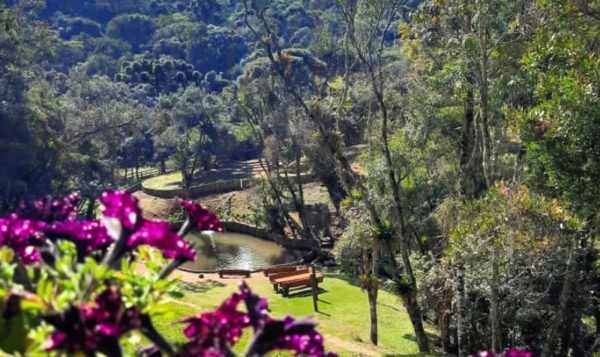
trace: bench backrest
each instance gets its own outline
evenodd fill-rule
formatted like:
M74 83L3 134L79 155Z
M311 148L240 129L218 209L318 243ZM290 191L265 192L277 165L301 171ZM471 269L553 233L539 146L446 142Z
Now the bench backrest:
M300 269L292 272L285 272L272 275L269 278L271 282L277 279L282 278L288 277L296 275L301 275L309 273L311 271L308 269Z
M224 275L237 275L250 276L251 272L247 270L238 270L228 269L230 270L224 269L225 270L220 270L218 273L221 278Z
M275 267L264 269L264 271L263 271L265 276L269 276L275 274L286 272L293 272L297 270L297 266L278 266L280 267Z

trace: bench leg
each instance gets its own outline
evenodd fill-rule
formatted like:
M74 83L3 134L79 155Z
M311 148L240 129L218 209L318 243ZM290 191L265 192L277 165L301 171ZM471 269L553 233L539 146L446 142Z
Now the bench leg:
M287 286L286 285L283 289L283 296L286 297L288 296L289 292L289 287Z

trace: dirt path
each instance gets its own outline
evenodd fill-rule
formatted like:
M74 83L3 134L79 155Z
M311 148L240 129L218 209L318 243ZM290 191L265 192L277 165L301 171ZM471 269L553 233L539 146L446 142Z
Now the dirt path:
M141 191L138 191L133 194L139 200L139 205L143 212L144 218L157 219L165 219L175 213L179 208L175 203L174 199L164 199L156 197L146 194Z
M263 273L253 273L250 278L233 277L231 278L220 278L217 273L211 274L203 274L203 278L199 278L199 274L177 270L172 273L171 277L178 277L182 282L189 283L205 283L223 286L238 286L243 280L251 285L254 283L258 284L260 283L264 284L269 282L267 277L265 277ZM148 268L142 265L137 265L135 271L141 274L144 274L149 272Z
M376 352L372 351L369 347L350 342L342 340L340 338L330 335L324 335L323 337L327 344L342 348L346 350L351 351L355 353L359 356L381 356Z

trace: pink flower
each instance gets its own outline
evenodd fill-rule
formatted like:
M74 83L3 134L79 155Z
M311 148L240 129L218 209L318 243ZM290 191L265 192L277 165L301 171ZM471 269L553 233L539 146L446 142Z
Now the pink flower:
M220 306L216 311L203 313L197 316L188 318L181 322L188 324L183 333L192 341L183 346L183 351L185 356L203 356L212 350L220 351L224 351L235 344L241 336L244 328L250 326L250 319L248 314L237 310L238 304L244 300L244 295L235 293ZM207 355L215 355L212 352Z
M190 220L191 220L193 226L201 230L208 230L220 232L224 231L222 224L214 213L207 210L205 206L181 199L182 198L176 198L176 202L182 206L186 211Z
M195 260L196 255L195 251L187 241L180 237L172 231L172 226L169 222L144 220L139 229L129 238L128 245L129 249L134 249L141 245L148 245L160 250L165 258L174 259Z
M64 239L72 241L77 247L80 257L84 257L96 250L106 248L115 241L108 233L105 227L100 221L95 220L93 221L70 221L60 222L46 228L45 232L48 237L52 239Z
M74 221L77 217L77 205L80 199L77 194L72 194L58 200L53 200L52 197L48 196L43 199L31 201L22 201L16 213L19 217L32 220L45 221L43 222L50 223L60 221Z
M14 250L24 264L28 265L38 262L40 258L38 247L44 243L44 237L42 232L45 226L43 222L22 219L15 214L0 219L0 245L7 246Z
M316 324L312 319L296 320L293 317L289 316L282 320L269 319L264 327L262 332L256 340L253 349L258 355L263 355L270 351L281 350L286 350L291 351L298 355L304 355L314 357L337 356L331 353L325 354L322 335L315 331Z
M249 348L248 355L266 355L269 351L282 350L288 350L300 355L305 355L311 357L337 357L334 353L325 354L322 335L315 331L316 325L312 319L294 320L291 316L281 320L269 318L267 311L267 301L252 292L244 282L240 288L240 293L235 293L228 299L214 312L205 313L184 320L183 322L189 324L183 333L191 340L183 348L183 356L223 356L240 338L245 327L254 326L255 335ZM238 304L244 300L247 312L238 311Z
M97 350L106 354L111 352L120 337L128 332L141 326L141 311L136 307L124 309L120 291L116 286L107 286L105 290L97 296L93 304L85 304L79 307L71 307L61 314L43 317L46 322L55 327L55 332L49 337L44 346L45 351L61 350L70 353L82 352L91 353Z
M117 219L124 228L131 230L138 228L142 221L141 211L138 205L138 201L131 193L122 191L112 191L103 193L100 200L103 206L103 216Z
M510 189L508 187L504 187L502 191L502 194L507 198L509 197L510 193Z

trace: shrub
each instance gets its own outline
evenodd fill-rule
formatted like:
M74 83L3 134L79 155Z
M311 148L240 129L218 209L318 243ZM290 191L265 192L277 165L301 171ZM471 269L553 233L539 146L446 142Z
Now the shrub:
M313 320L296 320L291 317L280 320L268 317L267 300L256 296L244 282L239 291L225 300L217 310L182 319L183 333L188 340L177 346L168 341L154 328L153 321L161 311L159 306L165 295L177 293L176 281L168 278L171 272L186 261L195 259L195 251L183 237L193 229L221 231L222 227L217 217L200 205L178 199L178 203L186 210L186 221L176 235L170 222L145 220L134 196L125 192L106 192L101 196L102 216L100 220L77 220L78 196L74 194L59 200L46 199L22 203L17 211L0 220L0 308L2 315L0 329L11 333L0 335L0 346L5 353L25 355L45 355L49 353L94 356L98 353L111 356L122 356L121 341L135 331L144 335L153 345L136 352L142 356L231 356L233 347L245 331L251 328L255 332L245 355L260 356L274 350L286 350L309 356L325 356L322 337L316 330ZM136 273L136 264L143 264L151 271L146 274ZM244 310L237 309L240 304L246 305Z

